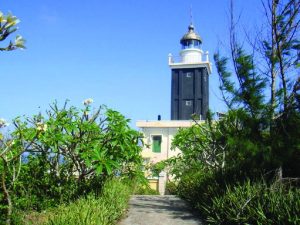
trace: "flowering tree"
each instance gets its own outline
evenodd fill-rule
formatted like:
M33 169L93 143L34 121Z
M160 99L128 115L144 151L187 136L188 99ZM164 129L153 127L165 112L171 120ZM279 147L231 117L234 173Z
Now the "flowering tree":
M140 168L142 161L140 154L142 148L138 144L141 137L140 133L130 128L128 124L129 120L118 112L103 106L93 112L91 107L92 99L87 99L83 102L85 107L81 109L70 106L66 103L60 108L57 103L51 105L45 116L40 114L22 120L18 118L13 121L14 129L10 138L1 152L0 172L2 176L2 188L5 194L3 198L8 207L7 212L7 219L12 216L12 202L16 201L19 208L43 209L46 203L46 207L74 199L83 194L92 191L99 192L104 181L112 176L127 177L131 178L142 174ZM25 203L17 199L27 199Z
M19 154L11 150L11 146L13 145L13 141L5 141L3 136L0 132L0 162L1 186L2 190L4 194L3 194L8 206L6 223L10 225L10 219L12 212L12 203L9 192L11 188L15 182L18 176L20 170L16 168L19 163L15 163L21 156L22 153ZM24 46L25 40L18 34L13 41L6 42L7 38L18 29L16 26L20 21L17 17L11 14L5 15L0 11L0 41L5 46L0 46L0 51L10 51L18 49L23 49L26 47ZM7 181L7 174L11 168L13 176L10 179L10 186L7 186L6 179ZM8 124L4 119L0 119L0 129L6 127ZM0 199L2 198L2 194L0 192Z

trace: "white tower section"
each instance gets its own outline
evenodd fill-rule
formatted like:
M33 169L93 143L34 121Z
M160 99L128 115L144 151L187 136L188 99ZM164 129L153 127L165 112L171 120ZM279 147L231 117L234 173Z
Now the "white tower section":
M189 68L206 67L209 74L211 73L211 64L209 60L209 55L208 51L204 52L201 48L202 41L200 37L194 30L194 26L191 24L188 28L188 32L184 35L180 41L181 45L182 45L182 49L180 52L180 57L178 58L173 57L172 54L169 54L169 58L168 63L171 68Z

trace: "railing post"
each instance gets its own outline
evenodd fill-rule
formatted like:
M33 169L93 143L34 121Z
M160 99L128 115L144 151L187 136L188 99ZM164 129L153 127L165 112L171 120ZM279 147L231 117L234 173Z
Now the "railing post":
M173 63L172 55L173 54L169 53L168 58L168 63L171 64Z
M207 63L209 60L209 52L207 51L205 53Z

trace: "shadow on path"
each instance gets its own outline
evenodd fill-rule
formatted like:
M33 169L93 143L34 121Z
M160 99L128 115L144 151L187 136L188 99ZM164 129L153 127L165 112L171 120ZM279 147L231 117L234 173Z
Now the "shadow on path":
M129 210L126 218L125 218L118 223L120 225L202 225L201 221L197 215L193 213L191 209L187 205L184 201L177 197L172 195L160 196L135 195L131 197L129 204Z

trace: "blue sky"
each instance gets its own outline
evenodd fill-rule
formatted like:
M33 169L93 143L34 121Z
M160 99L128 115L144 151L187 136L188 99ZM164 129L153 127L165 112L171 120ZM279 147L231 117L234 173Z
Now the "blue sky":
M197 31L203 39L202 49L210 51L210 58L213 64L213 54L228 38L228 16L229 0L217 0L203 1L195 0L185 1L175 0L171 1L163 0L142 1L124 0L101 1L93 0L86 1L68 0L58 1L42 0L1 0L0 9L3 13L11 12L21 20L17 34L21 34L27 41L26 45L27 49L0 53L0 75L1 79L0 98L0 117L10 120L20 115L25 115L29 116L45 110L52 101L56 100L63 105L65 99L69 99L71 105L80 106L85 98L93 98L95 107L105 104L109 107L117 110L132 120L133 127L136 120L155 120L158 114L162 114L162 119L170 119L170 97L171 75L167 62L168 54L178 55L180 48L179 40L186 31L190 21L190 5L193 10L193 21ZM255 24L256 20L261 21L262 12L260 0L245 1L241 0L236 0L236 9L242 13L241 24L246 27L250 24ZM213 72L210 77L210 108L214 111L225 111L224 105L220 99L218 78L214 65Z

